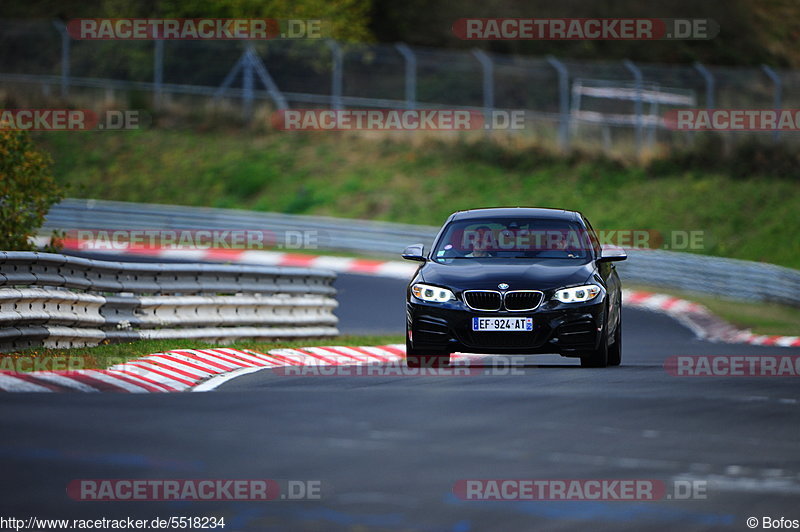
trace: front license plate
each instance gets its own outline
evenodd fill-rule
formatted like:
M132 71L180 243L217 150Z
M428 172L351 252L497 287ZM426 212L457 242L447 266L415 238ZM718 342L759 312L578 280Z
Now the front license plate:
M530 317L496 318L472 317L472 331L497 331L520 332L533 331L533 319Z

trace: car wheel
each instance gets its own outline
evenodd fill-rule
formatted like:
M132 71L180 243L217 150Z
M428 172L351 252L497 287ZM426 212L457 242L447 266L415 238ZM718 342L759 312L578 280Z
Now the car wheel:
M448 365L450 361L450 353L427 350L414 349L406 339L406 363L409 368L429 368L440 367Z
M597 368L607 367L609 363L609 349L607 339L607 323L601 336L598 349L590 351L581 356L581 366Z
M614 335L614 342L608 349L608 366L619 366L621 362L622 344L622 321L620 316Z

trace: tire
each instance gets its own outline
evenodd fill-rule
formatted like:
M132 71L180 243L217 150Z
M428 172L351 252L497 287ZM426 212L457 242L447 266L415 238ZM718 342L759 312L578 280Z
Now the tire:
M622 321L620 316L614 335L614 342L608 349L608 366L619 366L621 362L622 346Z
M607 367L609 363L609 349L607 339L607 323L601 336L598 349L590 351L581 356L580 360L582 367L601 368Z
M406 365L410 368L431 368L447 366L450 361L450 353L430 350L421 350L412 348L409 341L406 339Z

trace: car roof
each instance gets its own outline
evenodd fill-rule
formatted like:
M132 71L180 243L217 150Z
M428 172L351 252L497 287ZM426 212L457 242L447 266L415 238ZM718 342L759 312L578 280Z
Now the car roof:
M451 216L451 220L461 220L478 219L494 217L524 217L545 219L576 220L580 218L580 214L576 211L572 211L560 209L523 207L496 207L492 208L481 208L454 212Z

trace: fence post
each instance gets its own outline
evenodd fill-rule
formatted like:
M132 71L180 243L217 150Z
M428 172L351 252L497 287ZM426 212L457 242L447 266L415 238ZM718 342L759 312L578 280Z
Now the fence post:
M572 113L576 112L580 113L581 105L581 93L583 85L583 81L579 78L572 82L571 90L570 119L570 134L572 135L576 133L578 128L581 125L579 120L572 121Z
M551 66L558 72L559 96L559 148L563 151L569 150L569 101L570 97L569 90L569 76L568 71L564 64L553 56L550 55L545 58Z
M242 75L243 93L243 119L245 123L249 123L252 117L254 97L254 69L252 56L254 53L252 45L248 45L245 54L245 60L242 65L243 69Z
M782 109L782 81L779 75L770 66L763 64L760 66L765 73L774 83L773 104L774 110L779 111ZM773 133L773 140L777 142L780 136L780 132L777 128Z
M264 86L265 86L277 109L289 109L288 102L267 70L261 59L254 50L248 54L248 61L250 61L255 72L261 80Z
M403 43L396 43L395 46L399 53L403 56L405 63L405 96L407 109L416 109L416 82L417 69L416 56L409 46Z
M331 50L332 54L332 82L331 105L333 109L343 109L342 100L343 76L343 60L341 46L334 40L330 39L325 42Z
M493 63L489 55L479 49L475 49L471 51L481 65L483 73L483 101L484 113L486 113L485 120L487 125L491 119L491 114L494 108L494 72Z
M154 43L154 109L161 109L163 84L163 65L164 43L163 39L156 39Z
M706 90L706 108L711 109L715 108L715 80L713 75L701 62L694 62L694 68L703 76Z
M642 115L643 111L642 90L642 75L640 69L631 61L626 59L624 62L625 67L631 72L634 77L637 96L636 95L635 106L636 124L635 128L636 144L636 153L637 157L641 157L642 141Z
M55 20L51 22L59 32L61 36L61 97L65 98L68 96L70 80L70 63L71 39L66 29L66 27L61 21Z

